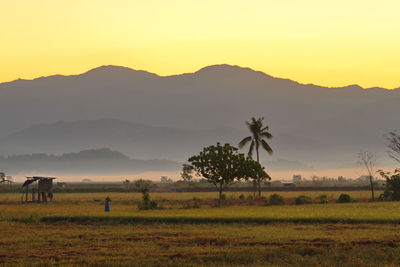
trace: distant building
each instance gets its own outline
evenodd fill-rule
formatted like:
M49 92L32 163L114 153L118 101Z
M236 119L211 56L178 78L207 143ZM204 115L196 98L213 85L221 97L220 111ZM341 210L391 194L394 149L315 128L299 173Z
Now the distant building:
M292 181L281 181L281 184L284 186L293 186L296 184Z
M161 176L160 181L162 183L171 183L174 181L172 179L166 176Z
M293 175L292 181L295 183L303 181L302 180L302 176L300 175Z
M64 188L66 187L66 183L64 182L57 182L57 184L55 184L59 187Z

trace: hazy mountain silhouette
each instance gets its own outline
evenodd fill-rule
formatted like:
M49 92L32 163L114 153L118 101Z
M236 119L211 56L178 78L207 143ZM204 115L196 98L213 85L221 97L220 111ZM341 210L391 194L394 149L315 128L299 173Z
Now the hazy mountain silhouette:
M43 152L60 154L60 153L77 151L85 149L105 147L120 151L134 158L139 159L159 158L166 159L183 160L199 150L200 148L214 142L236 142L236 138L240 137L239 131L235 131L234 129L222 128L211 130L187 130L175 128L159 127L154 127L143 124L136 124L125 121L112 119L101 119L97 120L92 120L69 122L62 121L49 124L40 124L29 127L23 130L6 136L0 139L0 147L3 154L9 155L15 153L19 154L24 153L39 153Z
M276 78L247 68L225 65L208 66L194 73L162 77L148 72L113 66L103 66L80 75L66 76L58 75L30 80L21 80L0 84L0 154L41 152L52 153L70 152L89 148L108 147L118 150L134 158L162 158L182 161L193 152L199 151L202 146L219 141L238 142L247 133L244 121L253 116L264 116L275 138L270 141L275 153L275 160L281 158L291 162L299 161L306 166L348 166L355 163L357 151L361 149L377 151L383 155L385 151L383 134L399 127L400 90L387 90L380 88L364 89L355 85L338 88L327 88L319 86L300 84L290 80ZM274 161L274 157L263 159Z
M68 174L91 174L95 175L116 174L131 174L136 172L151 171L174 171L180 168L181 163L167 160L142 160L132 159L122 153L108 149L94 149L81 151L77 153L66 153L61 155L43 154L45 153L37 154L17 155L5 157L0 157L0 165L5 166L5 170L10 174L41 172L49 173L50 172Z

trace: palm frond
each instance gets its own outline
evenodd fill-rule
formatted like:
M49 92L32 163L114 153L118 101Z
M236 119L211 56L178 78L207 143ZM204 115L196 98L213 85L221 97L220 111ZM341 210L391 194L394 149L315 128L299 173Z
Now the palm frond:
M251 143L249 150L248 155L251 159L252 155L254 148L255 144L254 139Z
M261 139L260 142L262 146L264 149L265 150L271 155L273 152L272 148L271 148L267 142L265 140Z
M253 139L252 138L251 136L247 136L249 137L245 137L242 141L240 141L238 146L240 147L238 148L242 148Z
M259 135L260 137L264 137L268 139L271 139L273 137L269 132L265 131L261 132Z

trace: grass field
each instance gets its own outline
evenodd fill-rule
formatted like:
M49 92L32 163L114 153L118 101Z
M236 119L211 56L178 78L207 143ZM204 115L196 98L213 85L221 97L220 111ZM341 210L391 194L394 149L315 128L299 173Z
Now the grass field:
M120 193L112 193L72 194L57 194L54 202L46 204L20 204L19 195L7 194L0 194L0 265L87 265L122 266L126 265L151 266L288 266L398 266L400 262L400 202L360 202L345 204L323 204L268 206L227 206L216 208L206 206L194 209L186 209L174 207L157 210L139 211L132 201L133 196L139 200L140 195ZM205 199L209 197L209 193L159 193L150 195L154 199L167 199L171 201L188 201L195 197ZM102 201L109 194L112 200L111 213L104 213ZM352 196L363 198L369 195L364 192L351 192ZM284 192L285 197L299 196L299 191L294 194Z
M81 203L84 202L103 201L108 196L115 202L121 202L125 203L133 201L138 201L142 198L140 193L115 193L112 192L108 193L59 193L55 194L55 203L77 202ZM301 195L305 195L312 198L316 198L321 195L327 195L333 202L342 193L348 194L355 199L365 200L371 198L371 193L368 191L350 191L346 192L336 191L302 191L300 192L263 192L263 196L269 197L268 196L275 193L279 194L286 198L292 198ZM201 199L214 199L218 197L217 192L194 192L172 193L151 193L151 198L155 200L167 200L171 201L176 200L190 200L194 198ZM5 203L9 202L14 203L20 201L22 194L10 193L0 194L0 203ZM252 192L225 192L227 199L238 199L241 194L245 196L252 196ZM381 190L374 193L378 196L383 192Z

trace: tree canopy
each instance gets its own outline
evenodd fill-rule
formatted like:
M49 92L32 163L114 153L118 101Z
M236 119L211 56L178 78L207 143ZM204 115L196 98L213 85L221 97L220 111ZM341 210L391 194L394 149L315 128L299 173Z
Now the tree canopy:
M383 198L390 200L400 200L400 169L395 169L394 173L392 174L389 172L385 172L381 170L379 172L382 177L386 179L386 188L383 194Z
M260 164L249 157L245 157L244 154L238 153L238 148L234 147L229 144L222 145L218 143L214 145L203 148L203 151L198 154L193 156L188 159L189 164L184 164L181 175L183 179L188 180L192 179L193 174L202 177L215 186L219 193L219 200L221 202L222 192L230 185L241 179L247 179L255 177L258 179L268 179L269 177Z

